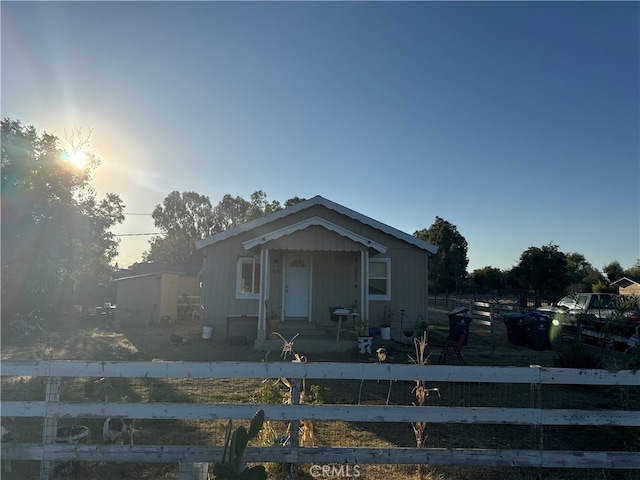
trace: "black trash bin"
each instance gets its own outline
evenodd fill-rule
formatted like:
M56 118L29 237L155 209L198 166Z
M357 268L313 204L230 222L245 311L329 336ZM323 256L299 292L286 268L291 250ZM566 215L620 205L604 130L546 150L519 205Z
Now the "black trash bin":
M530 335L529 340L529 348L540 351L551 349L551 345L549 337L550 331L550 317L539 312L529 312L526 314L531 320L529 326L529 331Z
M473 318L469 314L469 309L465 307L460 307L453 310L448 313L449 321L449 331L448 340L454 342L458 340L460 334L464 332L465 336L463 345L467 345L469 334L469 326Z
M529 329L532 319L526 315L521 313L514 312L504 314L504 322L507 330L508 342L514 345L522 346L528 344Z

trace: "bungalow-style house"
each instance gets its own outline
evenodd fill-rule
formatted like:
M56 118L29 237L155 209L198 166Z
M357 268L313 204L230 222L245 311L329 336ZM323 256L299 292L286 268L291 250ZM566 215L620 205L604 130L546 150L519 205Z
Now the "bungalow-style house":
M267 329L267 317L275 317L279 322L278 332L303 330L308 335L321 333L329 339L336 326L330 311L344 306L352 313L344 322L365 319L374 328L385 305L395 310L392 331L400 332L400 310L405 310L406 320L412 329L417 317L427 320L428 276L428 256L437 252L436 246L324 198L317 196L297 204L198 241L195 246L203 251L202 287L202 302L207 324L213 327L213 339L227 339L239 333L253 341L256 350L264 350L268 340L272 338Z
M197 316L199 321L202 317L200 297L201 291L199 273L201 266L196 265L145 263L136 264L120 277L112 280L116 286L116 298L115 323L125 325L138 325L159 324L165 321L169 323L176 320L182 313L192 317Z
M611 283L612 286L618 287L618 293L621 295L636 296L640 296L640 277L634 276L625 276Z

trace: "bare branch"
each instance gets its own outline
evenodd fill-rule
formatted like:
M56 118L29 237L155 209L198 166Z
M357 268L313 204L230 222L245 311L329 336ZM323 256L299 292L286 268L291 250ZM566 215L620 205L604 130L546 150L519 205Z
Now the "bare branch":
M83 127L75 127L69 134L65 128L65 139L69 145L72 152L75 153L79 151L84 150L90 143L90 137L94 129L95 128L89 128L87 133Z

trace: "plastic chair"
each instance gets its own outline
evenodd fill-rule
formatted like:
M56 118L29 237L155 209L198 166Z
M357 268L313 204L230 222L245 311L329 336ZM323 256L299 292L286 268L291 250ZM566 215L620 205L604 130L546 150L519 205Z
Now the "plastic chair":
M466 365L466 363L462 355L462 349L465 343L466 336L465 332L460 332L459 336L456 342L446 342L440 353L438 364L442 364L446 359L447 354L452 350L456 355L461 364Z

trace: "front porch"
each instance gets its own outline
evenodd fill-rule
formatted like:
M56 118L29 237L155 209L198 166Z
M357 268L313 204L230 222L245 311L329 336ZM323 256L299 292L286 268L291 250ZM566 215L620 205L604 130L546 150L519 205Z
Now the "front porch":
M338 339L335 330L316 327L313 322L303 321L280 322L277 331L286 341L290 341L297 335L293 342L293 350L300 355L319 354L339 352L357 351L358 347L357 335L352 325L343 328ZM284 341L275 334L269 334L265 340L255 339L254 344L254 350L259 351L271 352L271 355L275 354L280 355ZM372 354L379 346L387 349L413 345L413 338L406 338L399 330L394 336L395 340L382 340L379 336L373 337Z
M286 320L279 323L275 331L281 335L287 342L297 336L294 340L294 351L303 355L310 353L339 352L344 352L357 348L357 338L354 329L348 325L343 327L338 339L333 325L319 324L313 321L301 320ZM281 352L284 341L274 333L266 335L266 339L262 340L259 338L254 341L254 349L260 351Z

